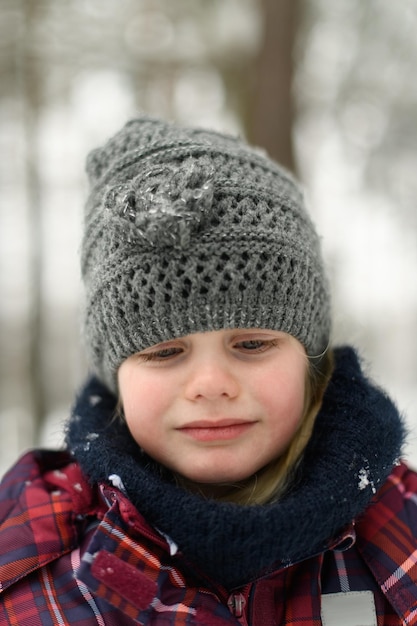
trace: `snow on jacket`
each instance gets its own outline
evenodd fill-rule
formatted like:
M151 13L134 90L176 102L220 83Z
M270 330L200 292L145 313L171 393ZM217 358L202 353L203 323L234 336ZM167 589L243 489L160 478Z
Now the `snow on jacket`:
M417 623L417 475L403 464L396 467L374 499L366 514L334 541L326 552L273 573L244 587L230 592L213 582L206 587L201 586L187 563L166 539L146 523L125 495L117 488L107 485L91 489L79 468L65 453L37 451L26 454L4 478L0 504L0 624L16 626L88 625L129 626L136 624L202 626L294 624L321 625L321 601L326 607L328 599L349 601L377 614L374 622L381 626Z

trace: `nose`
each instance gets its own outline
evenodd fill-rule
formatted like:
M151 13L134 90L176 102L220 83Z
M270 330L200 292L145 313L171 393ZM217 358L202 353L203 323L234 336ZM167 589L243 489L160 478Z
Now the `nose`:
M188 400L194 401L204 399L208 400L229 399L235 398L239 393L239 384L237 379L228 365L215 360L211 360L198 363L190 372L185 387L185 395Z

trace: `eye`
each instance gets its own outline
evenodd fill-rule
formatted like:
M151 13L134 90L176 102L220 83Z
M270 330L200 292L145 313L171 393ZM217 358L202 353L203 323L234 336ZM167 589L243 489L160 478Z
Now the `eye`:
M183 353L183 349L180 347L172 346L170 347L161 348L159 349L155 349L138 354L138 356L141 361L148 362L156 361L157 362L166 361L175 357Z
M256 354L264 352L278 345L278 339L265 340L267 339L249 339L236 342L235 347L239 350L246 353L254 353Z

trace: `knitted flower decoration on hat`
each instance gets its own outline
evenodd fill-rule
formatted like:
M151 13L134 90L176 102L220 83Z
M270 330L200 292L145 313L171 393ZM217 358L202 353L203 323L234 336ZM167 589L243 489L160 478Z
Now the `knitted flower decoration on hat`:
M117 368L126 357L154 344L191 333L229 328L266 328L290 333L304 345L308 355L317 357L328 345L330 328L329 297L321 256L318 236L306 211L300 189L288 172L239 139L202 129L187 128L146 117L132 120L101 148L90 153L87 163L91 191L86 207L82 255L82 273L85 286L84 334L87 351L94 371L115 391Z

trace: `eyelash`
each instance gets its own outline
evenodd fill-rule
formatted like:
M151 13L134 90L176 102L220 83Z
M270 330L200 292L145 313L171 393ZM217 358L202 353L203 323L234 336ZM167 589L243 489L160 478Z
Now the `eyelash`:
M175 357L181 353L183 349L179 348L171 347L173 348L167 348L151 352L144 353L139 355L141 360L145 362L156 361L165 361Z
M279 344L277 339L268 340L264 339L249 339L238 342L235 346L241 347L246 352L258 354L258 353L262 353L273 347L275 347ZM252 347L247 347L249 343Z
M263 339L248 339L234 343L233 347L248 354L260 354L278 345L279 341L278 339L273 339L269 340ZM183 352L183 348L173 346L151 352L147 352L139 355L142 362L158 362L167 361L174 358Z

